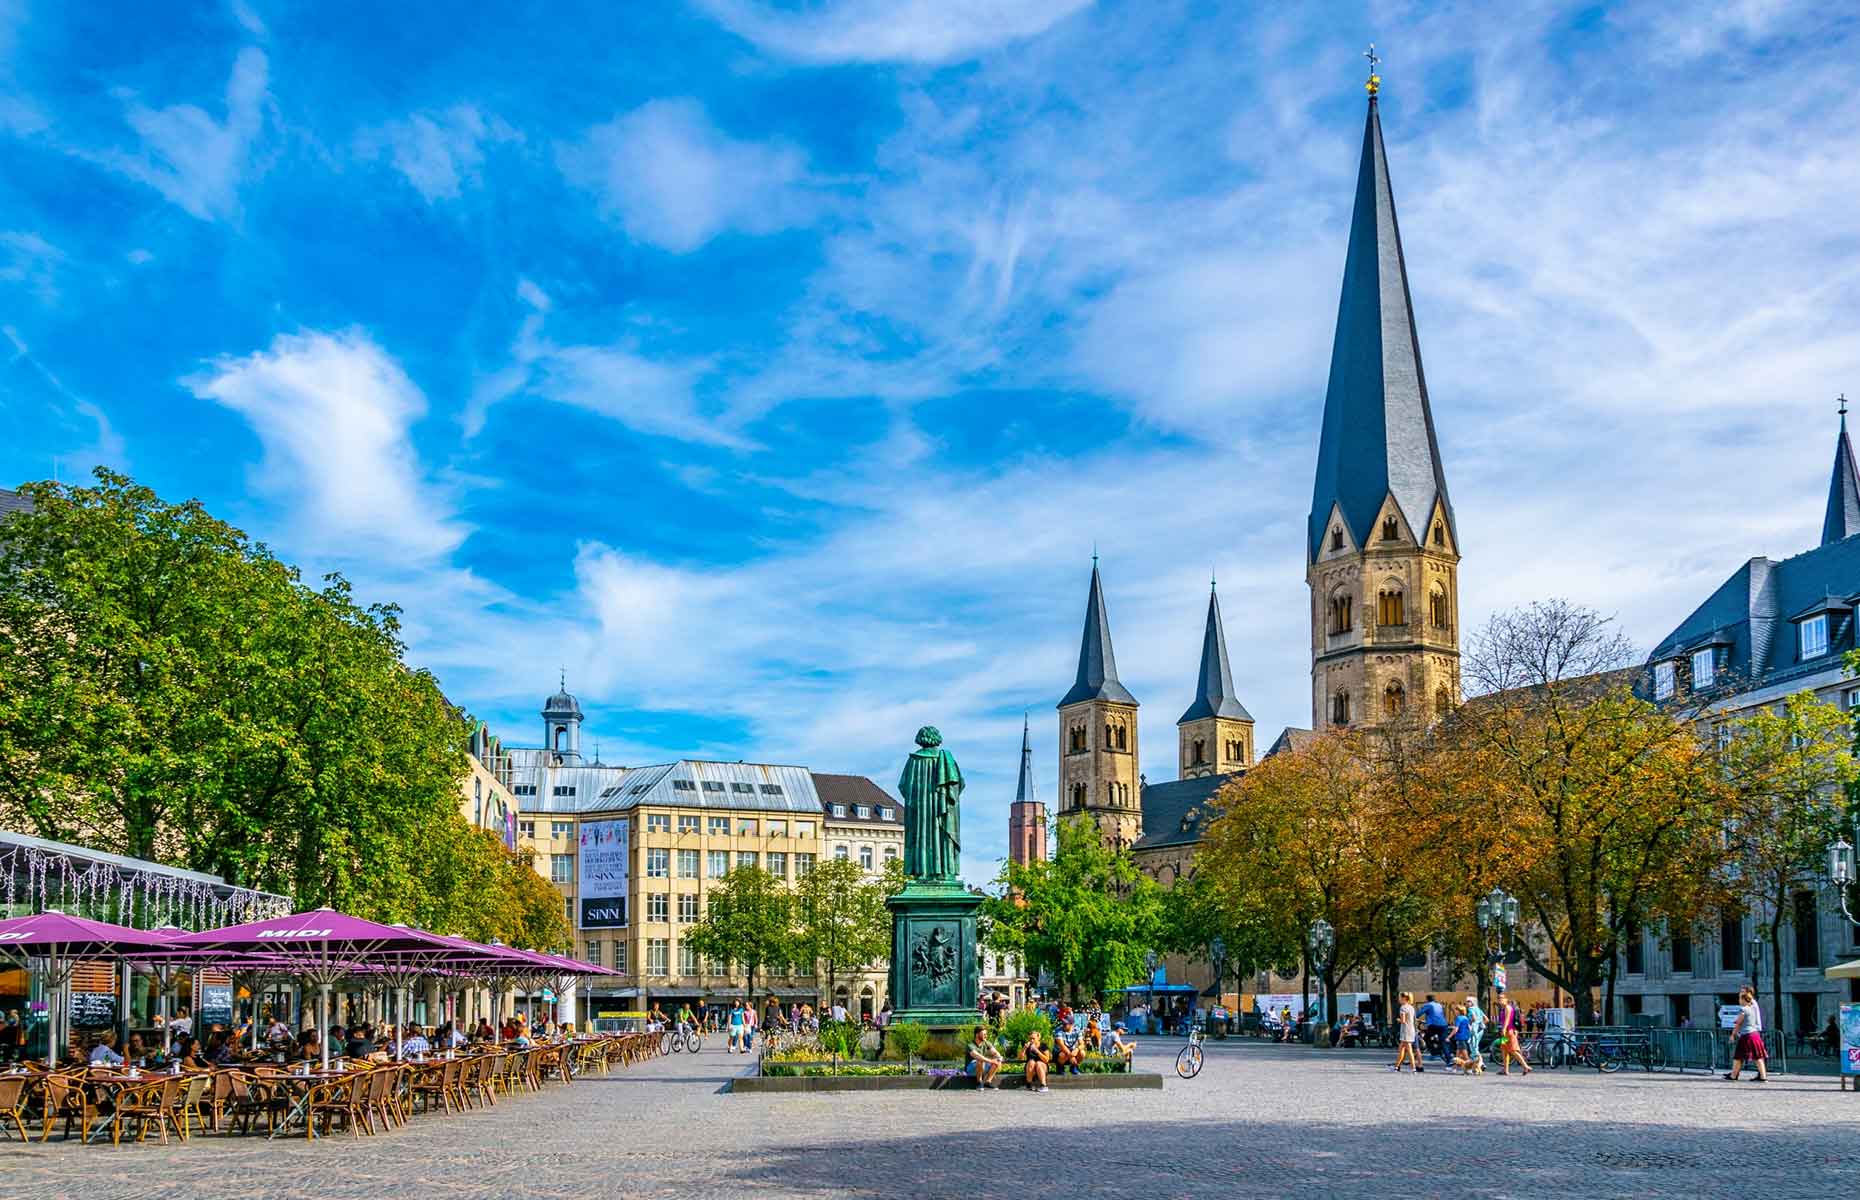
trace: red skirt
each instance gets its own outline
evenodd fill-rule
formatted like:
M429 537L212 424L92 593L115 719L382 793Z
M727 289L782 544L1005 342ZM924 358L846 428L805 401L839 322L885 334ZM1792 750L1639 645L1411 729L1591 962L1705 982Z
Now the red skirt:
M1765 1061L1767 1056L1761 1032L1741 1033L1737 1039L1734 1057L1746 1061Z

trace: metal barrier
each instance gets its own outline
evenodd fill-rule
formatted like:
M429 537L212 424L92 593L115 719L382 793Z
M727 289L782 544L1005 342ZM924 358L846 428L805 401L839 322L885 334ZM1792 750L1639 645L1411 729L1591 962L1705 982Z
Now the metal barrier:
M1626 1048L1644 1042L1657 1051L1654 1061L1665 1060L1661 1070L1682 1072L1695 1071L1710 1073L1729 1071L1731 1064L1731 1040L1727 1030L1707 1028L1651 1028L1643 1026L1583 1026L1569 1032L1569 1037L1576 1040L1614 1041ZM1786 1073L1790 1070L1787 1039L1781 1035L1766 1035L1767 1069L1773 1073ZM1544 1060L1544 1065L1557 1066L1573 1065L1566 1051L1560 1054L1552 1044L1552 1052ZM1631 1052L1623 1055L1625 1070L1642 1069ZM1545 1035L1545 1042L1553 1042L1556 1034L1552 1031Z

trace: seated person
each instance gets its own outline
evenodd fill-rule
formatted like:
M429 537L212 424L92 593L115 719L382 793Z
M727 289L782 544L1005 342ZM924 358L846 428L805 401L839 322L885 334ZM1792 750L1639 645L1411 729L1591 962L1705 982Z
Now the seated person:
M274 1017L267 1026L265 1033L265 1040L269 1043L275 1045L282 1045L289 1042L291 1038L291 1033L287 1024L280 1018Z
M344 1042L343 1051L345 1057L356 1058L366 1058L372 1055L376 1048L371 1028L364 1026L352 1026Z
M1081 1074L1079 1064L1083 1062L1084 1053L1080 1033L1066 1025L1055 1036L1053 1052L1053 1066L1062 1074L1069 1072L1074 1075Z
M304 1030L299 1039L291 1061L302 1062L309 1062L321 1060L321 1044L316 1030L312 1028Z
M466 1046L469 1039L453 1024L448 1022L440 1032L440 1044L442 1048L455 1050Z
M1126 1039L1126 1027L1120 1022L1113 1029L1108 1039L1103 1040L1102 1053L1108 1056L1115 1055L1121 1057L1128 1063L1134 1056L1134 1043Z
M481 1018L473 1035L476 1041L487 1042L496 1040L497 1033L487 1019Z
M967 1051L967 1072L978 1080L978 1089L999 1089L996 1079L1003 1064L1003 1060L997 1050L988 1040L987 1026L978 1025Z
M106 1030L90 1052L88 1060L91 1066L122 1066L125 1060L123 1056L116 1051L117 1036L115 1030Z
M1029 1089L1044 1092L1048 1092L1047 1077L1049 1055L1042 1046L1042 1037L1038 1030L1029 1033L1023 1052L1026 1085Z
M146 1059L150 1052L142 1037L139 1033L131 1033L127 1044L123 1052L124 1059L132 1063L140 1063Z
M1098 1018L1094 1015L1088 1022L1084 1035L1084 1045L1086 1050L1094 1052L1100 1051L1102 1046L1102 1031Z
M231 1041L226 1031L222 1027L215 1025L209 1034L203 1059L210 1065L217 1067L230 1065L235 1061Z
M431 1053L432 1047L428 1040L417 1026L409 1024L404 1028L401 1044L400 1055L403 1059Z

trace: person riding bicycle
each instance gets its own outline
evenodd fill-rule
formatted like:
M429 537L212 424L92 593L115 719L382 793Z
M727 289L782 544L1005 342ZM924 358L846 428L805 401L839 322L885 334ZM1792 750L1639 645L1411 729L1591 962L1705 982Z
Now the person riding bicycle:
M687 1002L679 1007L676 1017L678 1031L688 1036L696 1031L696 1018Z

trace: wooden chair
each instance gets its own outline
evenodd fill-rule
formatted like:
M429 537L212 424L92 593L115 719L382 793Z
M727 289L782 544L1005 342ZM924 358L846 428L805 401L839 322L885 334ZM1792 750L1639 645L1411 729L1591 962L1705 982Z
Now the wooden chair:
M25 1128L24 1105L29 1079L24 1076L0 1076L0 1130L9 1119L17 1130L21 1141L30 1142L30 1136Z
M405 1122L400 1106L398 1086L405 1069L397 1066L379 1066L368 1072L364 1092L364 1102L366 1110L371 1116L379 1118L383 1129L402 1126Z
M481 1099L487 1107L495 1105L495 1095L491 1080L498 1064L492 1056L481 1055L467 1060L462 1082L466 1095L470 1098Z
M430 1111L436 1099L448 1114L453 1111L453 1099L446 1077L448 1072L455 1064L433 1063L415 1067L411 1087L411 1097L420 1101L423 1111Z
M145 1141L147 1129L152 1121L160 1133L163 1144L167 1144L170 1126L184 1139L186 1135L181 1125L180 1104L185 1082L181 1077L167 1076L157 1081L124 1089L118 1095L111 1125L113 1145L119 1145L123 1124L127 1119L138 1122L137 1142Z
M354 1136L359 1137L365 1128L372 1135L373 1129L366 1106L365 1083L367 1072L353 1072L340 1078L312 1085L307 1098L305 1124L306 1141L313 1138L316 1125L321 1120L324 1135L328 1134L333 1122L340 1120Z
M198 1123L203 1133L207 1127L207 1113L202 1110L210 1104L208 1094L214 1083L213 1075L209 1072L201 1072L183 1077L185 1082L181 1100L181 1134L184 1141L191 1136L193 1124Z
M43 1127L41 1141L48 1141L54 1125L62 1118L64 1125L63 1137L68 1141L74 1123L84 1137L98 1113L97 1107L81 1076L61 1072L46 1076L44 1087Z
M259 1116L265 1116L267 1135L275 1130L279 1118L288 1108L288 1100L269 1083L258 1077L237 1071L229 1071L222 1074L226 1081L228 1096L221 1110L230 1120L232 1127L242 1132L249 1132Z

